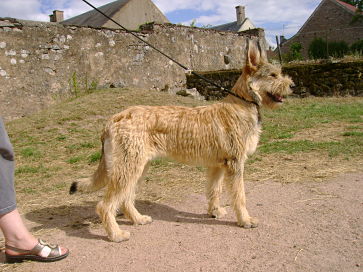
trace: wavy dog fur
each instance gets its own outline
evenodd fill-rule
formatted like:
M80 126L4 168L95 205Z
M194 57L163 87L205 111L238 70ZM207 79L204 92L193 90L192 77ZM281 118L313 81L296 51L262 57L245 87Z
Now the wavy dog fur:
M237 217L237 224L243 228L257 227L257 219L250 216L246 208L246 202L243 175L245 161L256 149L261 131L261 126L259 119L259 105L273 108L282 103L283 97L291 93L290 87L293 83L290 78L281 74L281 69L268 63L266 59L257 48L253 41L248 41L249 45L246 54L246 64L241 75L232 89L243 100L230 95L221 101L211 105L192 108L175 106L133 106L111 117L105 127L101 138L103 146L101 159L98 167L92 177L73 183L70 192L74 193L75 191L90 192L106 187L106 191L103 200L98 203L96 210L106 230L110 240L117 242L129 239L130 234L120 229L115 219L115 215L118 209L122 209L125 215L135 224L146 224L152 222L151 217L139 213L134 205L136 185L147 170L150 160L159 157L168 157L184 163L205 166L208 170L207 196L208 200L208 212L211 216L219 218L226 214L225 209L220 206L220 197L223 181L229 190L231 201Z

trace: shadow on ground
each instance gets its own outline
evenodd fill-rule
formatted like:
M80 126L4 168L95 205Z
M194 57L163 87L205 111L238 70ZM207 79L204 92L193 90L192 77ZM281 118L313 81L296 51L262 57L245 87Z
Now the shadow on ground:
M33 232L49 229L59 229L65 231L68 236L73 236L88 239L95 239L108 240L106 236L102 236L91 233L89 229L93 226L100 225L101 223L95 212L95 209L97 202L86 202L84 205L62 206L39 209L25 214L25 218L37 224L38 225L30 230ZM207 214L201 214L183 211L180 211L167 205L148 201L136 201L136 207L140 213L151 216L154 221L163 221L181 223L186 223L212 225L224 225L237 226L234 222L214 219L209 217ZM124 225L132 225L131 221L130 221L121 214L117 216L117 220L121 227Z

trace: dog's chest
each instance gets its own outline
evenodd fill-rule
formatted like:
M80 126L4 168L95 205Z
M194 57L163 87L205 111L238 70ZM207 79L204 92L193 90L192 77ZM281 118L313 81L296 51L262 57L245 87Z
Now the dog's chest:
M256 150L259 140L261 131L261 127L258 125L257 124L255 128L251 130L246 139L246 151L247 155L252 155Z

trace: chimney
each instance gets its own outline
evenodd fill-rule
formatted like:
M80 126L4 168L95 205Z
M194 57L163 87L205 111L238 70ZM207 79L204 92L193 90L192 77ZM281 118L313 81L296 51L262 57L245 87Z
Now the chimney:
M236 12L237 20L237 24L240 24L238 25L242 24L245 19L245 7L243 6L236 6Z
M64 16L63 13L64 13L63 11L55 10L54 10L52 15L48 15L50 16L50 22L60 22L64 20Z

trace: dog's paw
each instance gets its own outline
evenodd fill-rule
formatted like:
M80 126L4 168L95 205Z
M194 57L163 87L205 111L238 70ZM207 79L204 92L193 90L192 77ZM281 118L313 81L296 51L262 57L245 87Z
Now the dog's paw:
M227 212L225 208L219 207L220 208L215 208L208 211L208 214L213 218L219 219L223 217L227 214Z
M114 242L120 242L129 240L130 236L130 233L128 231L124 231L120 230L116 232L111 234L110 236L109 234L109 239Z
M145 225L151 223L153 221L151 217L150 216L142 215L144 216L140 216L136 221L135 219L133 223L136 225Z
M249 220L236 223L239 224L237 225L246 229L252 228L256 228L258 225L258 219L253 217L250 217Z

